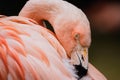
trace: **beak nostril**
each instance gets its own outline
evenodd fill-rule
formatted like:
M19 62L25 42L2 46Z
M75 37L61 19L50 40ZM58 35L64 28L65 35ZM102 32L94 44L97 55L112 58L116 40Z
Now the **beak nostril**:
M84 58L82 54L82 59L84 62Z

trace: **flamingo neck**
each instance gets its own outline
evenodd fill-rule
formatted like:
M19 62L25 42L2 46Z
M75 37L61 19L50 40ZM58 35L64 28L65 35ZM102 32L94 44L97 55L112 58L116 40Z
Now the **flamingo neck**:
M53 27L55 26L55 21L57 21L57 16L61 13L59 11L59 7L56 5L61 3L57 3L59 2L57 0L53 1L41 0L29 0L25 5L21 11L20 10L19 16L21 16L25 17L30 18L36 21L41 25L43 26L43 21L46 20L50 22Z

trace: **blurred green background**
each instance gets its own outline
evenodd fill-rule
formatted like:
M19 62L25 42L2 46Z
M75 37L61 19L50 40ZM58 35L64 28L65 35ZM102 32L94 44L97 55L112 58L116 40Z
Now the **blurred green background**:
M108 35L98 34L100 35L96 34L98 35L92 35L92 42L91 46L89 50L89 57L90 55L89 59L92 64L97 68L106 76L108 80L119 80L120 74L120 68L119 70L120 66L120 35Z
M91 32L92 42L89 51L89 61L97 68L106 76L108 80L119 80L120 74L120 38L120 2L115 0L66 0L69 2L73 4L84 11L89 20L91 25L91 29L92 33ZM28 0L0 0L0 14L11 16L9 15L18 15L19 12L23 6Z

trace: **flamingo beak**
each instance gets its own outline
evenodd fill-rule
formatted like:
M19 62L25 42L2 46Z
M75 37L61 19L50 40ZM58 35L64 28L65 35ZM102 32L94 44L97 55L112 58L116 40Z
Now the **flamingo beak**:
M79 77L80 78L81 78L87 74L88 68L88 56L87 49L86 48L82 48L79 50L78 48L78 50L74 52L75 53L71 55L71 63L76 67L74 68L78 71L76 72Z
M77 71L77 74L80 78L87 74L88 66L88 49L86 48L82 48L81 46L77 46L73 52L72 51L71 57L71 61L72 65L74 65Z

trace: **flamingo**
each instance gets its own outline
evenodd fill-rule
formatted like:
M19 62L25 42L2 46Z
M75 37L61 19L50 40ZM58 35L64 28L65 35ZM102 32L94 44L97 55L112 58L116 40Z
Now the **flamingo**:
M90 45L91 41L90 32L89 22L86 17L84 13L82 11L71 4L65 1L59 0L29 0L23 8L19 14L19 16L3 17L0 18L0 79L3 80L78 80L76 79L85 80L106 80L106 78L94 67L89 63L88 62L88 49ZM51 23L52 27L53 25L54 32L51 31L46 28L47 26L43 24L44 19Z

